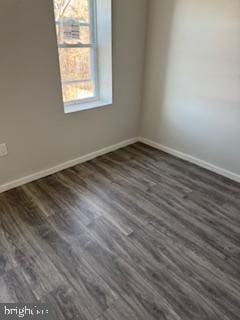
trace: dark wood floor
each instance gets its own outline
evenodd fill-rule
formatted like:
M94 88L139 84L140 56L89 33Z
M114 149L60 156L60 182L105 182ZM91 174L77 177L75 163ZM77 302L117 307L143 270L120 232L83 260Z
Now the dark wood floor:
M138 143L88 162L0 195L0 302L34 302L39 301L49 303L57 314L56 319L113 320L240 320L240 185L159 151Z

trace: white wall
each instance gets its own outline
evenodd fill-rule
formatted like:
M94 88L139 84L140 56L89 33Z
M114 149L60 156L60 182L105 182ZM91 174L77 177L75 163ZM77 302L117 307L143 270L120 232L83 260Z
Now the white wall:
M9 157L0 158L0 185L10 181L78 157L137 135L139 127L139 108L141 101L142 78L144 52L146 0L113 0L113 62L114 102L112 107L108 107L66 115L63 111L61 96L52 0L0 0L0 7L0 143L6 142L9 150Z
M147 52L145 74L145 90L142 113L142 135L146 138L196 157L223 168L240 174L240 0L150 0Z

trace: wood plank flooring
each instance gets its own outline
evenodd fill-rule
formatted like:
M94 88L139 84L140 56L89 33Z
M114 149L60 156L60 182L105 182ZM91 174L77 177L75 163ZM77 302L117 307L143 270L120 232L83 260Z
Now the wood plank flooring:
M45 302L50 304L56 315L56 319L67 320L240 320L240 185L229 180L142 144L138 143L80 165L10 191L0 194L0 302Z

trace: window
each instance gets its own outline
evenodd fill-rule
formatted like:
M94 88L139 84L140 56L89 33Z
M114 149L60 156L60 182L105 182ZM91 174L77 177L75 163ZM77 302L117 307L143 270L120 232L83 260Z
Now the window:
M63 99L65 104L68 105L84 102L97 99L98 95L98 91L97 56L96 27L95 2L94 0L54 0L55 19L58 45L60 69L61 73Z
M112 104L112 30L111 7L111 0L53 0L54 6L56 30L57 35L59 59L64 107L65 113L67 113L99 107Z

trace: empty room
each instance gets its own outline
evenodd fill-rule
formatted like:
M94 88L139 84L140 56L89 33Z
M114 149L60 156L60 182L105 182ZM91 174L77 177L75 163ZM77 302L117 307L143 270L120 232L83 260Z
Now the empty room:
M0 0L0 289L0 319L78 320L240 320L240 0Z

